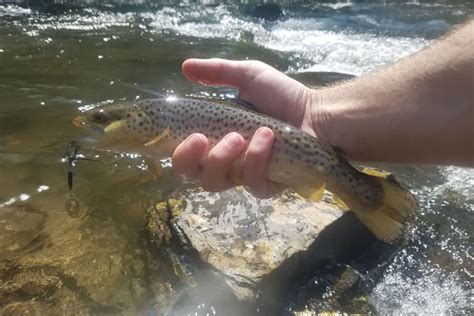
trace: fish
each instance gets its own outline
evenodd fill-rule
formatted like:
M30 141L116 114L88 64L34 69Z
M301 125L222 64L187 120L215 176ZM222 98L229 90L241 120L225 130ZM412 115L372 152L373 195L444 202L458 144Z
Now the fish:
M372 170L359 170L350 164L341 150L287 123L251 110L247 107L234 102L185 97L160 97L115 104L93 109L74 118L73 124L96 134L98 143L104 149L121 152L131 152L158 159L172 156L174 150L185 138L194 133L201 133L207 136L211 144L216 144L226 135L231 132L239 132L248 142L259 127L265 126L273 130L275 137L268 165L266 176L270 180L288 187L307 199L319 202L326 189L336 195L336 201L345 208L354 212L356 216L378 239L391 244L400 237L406 222L416 210L416 200L410 192L402 187L393 175ZM236 185L240 180L234 179Z

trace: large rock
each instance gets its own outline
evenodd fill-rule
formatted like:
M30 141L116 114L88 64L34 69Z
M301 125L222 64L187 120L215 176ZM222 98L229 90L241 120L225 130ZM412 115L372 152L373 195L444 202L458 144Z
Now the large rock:
M49 311L54 314L113 313L137 313L144 307L148 296L145 273L145 255L138 249L133 249L131 244L125 240L124 235L113 223L105 223L89 217L73 218L63 212L52 211L47 215L30 207L0 208L0 224L4 231L0 237L0 314L43 314Z
M278 299L278 295L285 289L289 282L322 264L350 256L355 252L367 246L374 239L366 229L350 214L346 215L331 202L331 198L327 195L323 201L316 203L303 199L292 193L286 193L278 197L266 200L258 200L242 189L237 188L220 193L209 193L196 189L177 194L168 203L172 220L179 231L182 242L187 243L199 253L199 257L217 270L222 276L239 300L254 301L257 296L266 300Z
M39 246L42 242L42 231L46 218L46 214L37 211L32 208L24 206L15 207L11 206L0 207L0 261L8 259L11 260L22 253Z

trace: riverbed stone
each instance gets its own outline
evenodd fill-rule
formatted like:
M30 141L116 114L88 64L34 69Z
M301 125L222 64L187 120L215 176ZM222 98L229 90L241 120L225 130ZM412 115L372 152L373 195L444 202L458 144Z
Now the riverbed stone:
M5 206L0 208L0 261L7 259L10 260L29 249L40 246L42 239L42 231L47 215L28 206Z
M295 193L286 192L277 197L264 200L257 199L241 188L236 188L220 193L209 193L197 188L176 194L168 203L173 225L179 229L182 241L197 251L200 258L219 272L239 300L252 301L262 293L269 298L276 298L292 278L296 277L306 270L328 261L337 259L348 255L352 249L360 248L360 240L367 242L373 241L366 229L351 215L347 215L332 202L332 198L328 193L321 202L307 201ZM366 236L360 239L361 234Z
M34 206L20 207L1 208L0 222L6 230L0 244L0 281L0 314L22 314L26 313L41 314L49 310L54 314L115 313L137 313L144 306L148 296L145 274L145 255L142 249L134 247L133 242L125 241L124 234L114 223L107 223L92 217L73 218L63 211L50 210L44 213Z

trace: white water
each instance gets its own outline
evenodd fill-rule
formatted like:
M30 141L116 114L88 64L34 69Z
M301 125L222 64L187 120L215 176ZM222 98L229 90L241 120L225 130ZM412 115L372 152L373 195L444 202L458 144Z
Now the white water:
M139 28L152 33L165 34L170 32L199 39L209 38L248 41L248 37L256 44L265 48L286 53L294 64L289 68L290 72L313 71L322 71L337 72L361 75L378 67L392 62L421 49L432 41L422 36L427 34L442 33L449 28L449 24L442 20L430 20L414 23L396 20L392 17L378 18L364 12L354 15L349 22L343 21L348 16L323 14L317 17L290 17L282 21L268 23L242 15L237 15L226 6L204 7L200 10L193 10L185 8L165 8L152 12L134 12L118 13L89 9L79 14L68 14L58 17L31 16L31 28L24 28L28 35L38 36L39 32L51 29L60 29L90 31L98 31L114 27ZM10 6L2 9L0 13L18 15L31 13L26 9ZM336 7L355 6L350 3L338 3Z
M183 40L194 41L211 38L225 41L252 42L259 46L285 54L290 62L289 72L312 71L325 71L349 73L360 75L404 57L428 45L438 36L449 29L451 18L468 14L459 8L449 5L413 3L415 13L407 11L398 16L388 8L387 12L371 11L350 2L324 5L334 10L353 10L352 14L336 12L314 16L293 14L280 21L265 22L237 13L227 6L203 7L198 9L180 8L169 8L148 12L136 12L116 13L91 9L79 14L65 14L58 17L45 16L16 6L0 6L0 17L27 16L30 21L29 25L23 27L26 34L36 36L53 29L77 31L100 32L107 30L107 39L120 39L120 31L139 28L148 36L166 36L171 33L180 35ZM471 239L472 213L474 209L474 170L454 167L442 167L439 172L445 178L442 184L433 186L420 184L416 191L420 204L420 228L414 228L410 247L399 253L371 294L369 300L381 315L390 314L443 314L462 309L467 310L472 304L472 286L464 278L469 272L468 265L473 262ZM434 248L445 251L450 259L460 265L450 270L449 264L443 266L433 261L429 251ZM413 14L421 14L416 19L406 20ZM423 11L417 11L416 7L422 7Z

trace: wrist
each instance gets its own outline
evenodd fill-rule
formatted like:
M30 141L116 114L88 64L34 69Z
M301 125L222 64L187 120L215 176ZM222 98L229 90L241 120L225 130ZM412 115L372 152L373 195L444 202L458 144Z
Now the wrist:
M311 103L310 108L311 113L312 127L317 137L327 143L334 146L343 148L343 144L340 136L344 134L343 125L341 125L342 118L344 115L341 111L342 107L341 104L348 103L340 99L341 95L338 87L337 86L331 87L319 89L311 89Z
M370 139L366 134L367 120L370 111L363 110L370 104L370 98L365 97L352 86L351 82L312 91L312 118L313 128L318 138L331 145L340 148L346 155L349 159L362 160L371 160L370 153L371 152Z

